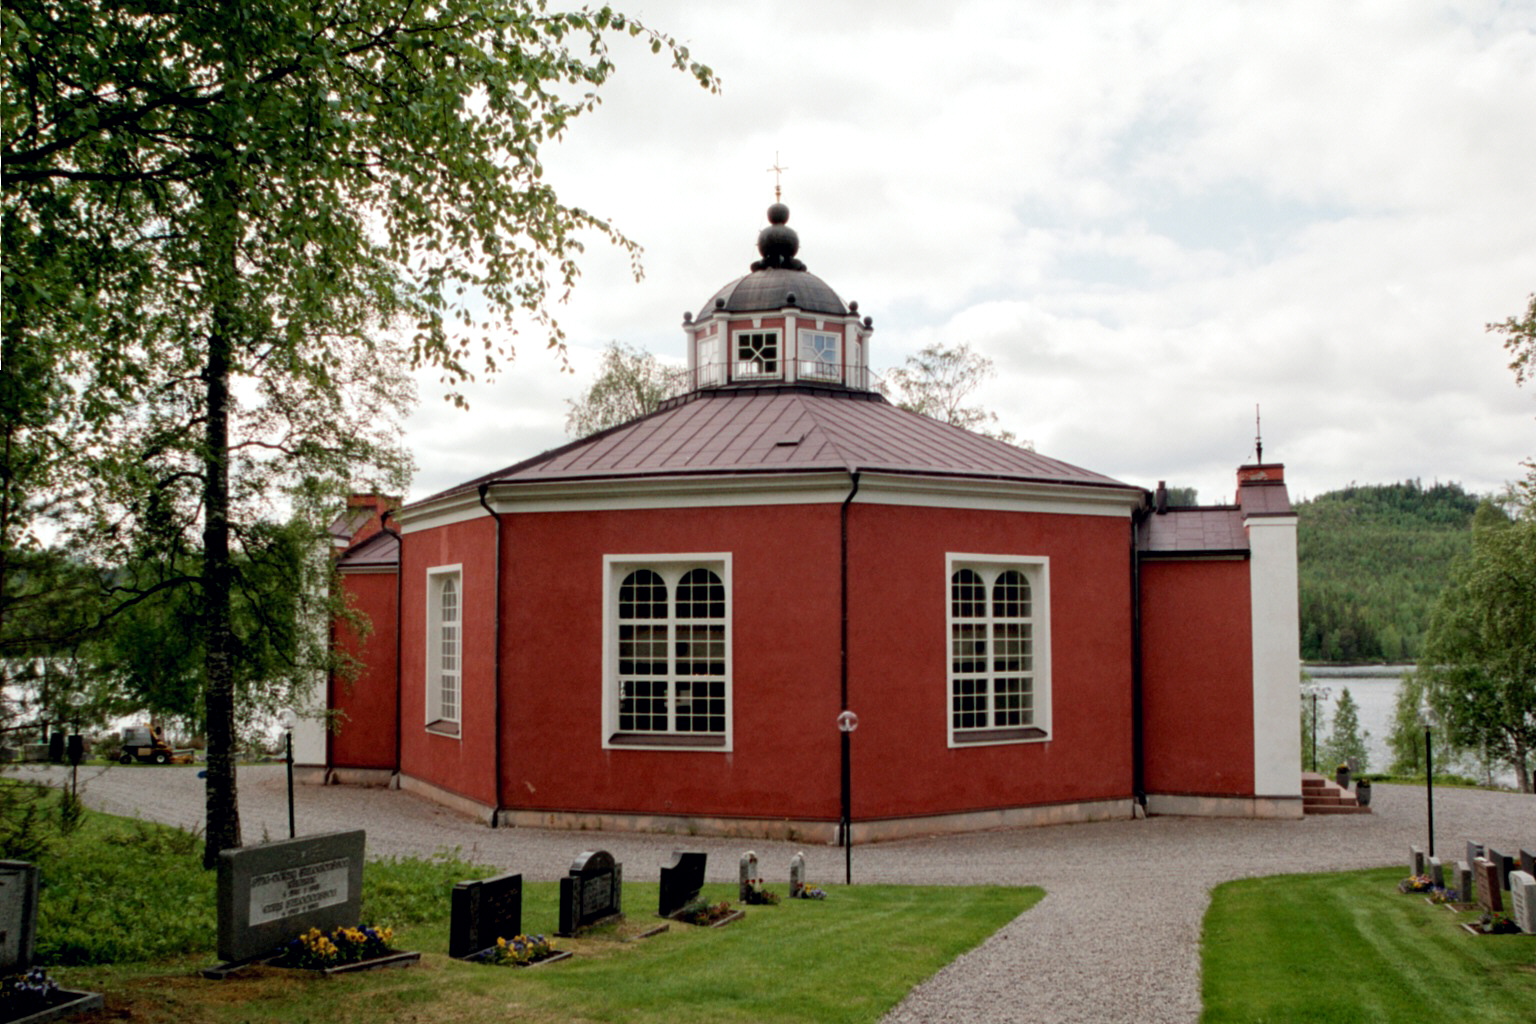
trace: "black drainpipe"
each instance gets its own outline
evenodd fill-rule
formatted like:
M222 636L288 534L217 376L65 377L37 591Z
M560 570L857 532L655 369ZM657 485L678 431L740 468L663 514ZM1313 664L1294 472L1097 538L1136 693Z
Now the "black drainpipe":
M841 506L840 517L840 703L842 711L848 711L848 521L849 507L859 490L859 471L850 468L852 488ZM840 831L845 851L845 884L851 885L851 732L840 730L841 785L840 789L841 819Z
M481 483L478 489L480 503L491 516L495 524L496 536L493 577L495 618L493 632L493 717L495 732L493 762L494 766L493 807L490 827L499 828L499 817L502 806L503 743L504 733L503 715L501 638L502 628L502 591L500 583L503 538L502 523L499 515L493 511L487 501L488 483Z
M403 535L389 525L389 519L394 510L385 508L380 517L381 529L395 537L397 544L396 597L396 620L394 624L395 652L396 723L394 743L393 770L397 786L402 772L401 754L402 748L403 711L402 667L401 663L402 643L401 631L402 621L403 565Z
M1131 703L1132 727L1133 797L1144 816L1147 805L1145 774L1144 714L1141 614L1142 598L1140 584L1141 559L1138 541L1139 527L1147 513L1144 505L1133 510L1131 520L1130 541L1131 629L1131 656L1132 678Z

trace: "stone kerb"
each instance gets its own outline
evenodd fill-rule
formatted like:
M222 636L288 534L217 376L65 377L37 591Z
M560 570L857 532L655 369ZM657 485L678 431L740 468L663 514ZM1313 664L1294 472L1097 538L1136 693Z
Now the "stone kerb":
M269 954L311 928L327 931L360 923L365 836L364 829L315 835L220 852L217 877L218 955L227 962L240 962Z
M35 864L21 861L0 861L0 976L24 971L32 966L34 952L38 891L38 870Z

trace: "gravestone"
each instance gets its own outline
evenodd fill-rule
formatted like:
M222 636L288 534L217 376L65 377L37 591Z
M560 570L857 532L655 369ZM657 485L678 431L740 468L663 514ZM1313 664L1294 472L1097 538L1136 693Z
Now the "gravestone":
M739 890L739 898L740 902L746 902L752 883L759 880L758 869L758 859L754 851L748 851L741 856L740 863Z
M31 967L34 954L38 891L38 868L28 861L0 861L0 977L25 971Z
M1503 912L1502 897L1502 891L1500 885L1497 865L1485 858L1480 857L1474 863L1473 868L1478 904L1483 910L1490 912Z
M1463 902L1472 902L1474 882L1472 869L1467 861L1457 861L1455 870L1459 900Z
M313 927L325 931L357 925L360 921L365 834L363 830L320 834L220 852L217 877L218 955L227 962L248 960L271 952Z
M674 851L671 862L660 869L660 884L658 916L669 917L697 898L704 883L707 853L694 851Z
M1504 890L1509 890L1509 874L1516 868L1516 864L1512 856L1503 854L1489 847L1484 856L1499 869L1499 887Z
M464 959L485 951L496 945L498 938L510 938L522 934L522 874L508 873L488 879L456 883L451 894L451 914L449 944L449 957Z
M560 903L558 936L574 937L579 931L610 918L621 917L622 865L617 863L607 851L584 851L573 863L566 877L560 879Z
M1466 844L1466 863L1470 865L1475 865L1476 860L1483 856L1484 849L1482 844L1469 841Z
M1433 887L1441 889L1445 888L1445 874L1443 865L1439 857L1429 857L1427 863L1429 873Z
M1426 874L1425 857L1424 850L1416 845L1410 845L1409 868L1411 876L1418 876Z
M1520 870L1536 878L1536 854L1526 849L1520 849L1519 854Z
M800 898L805 888L805 858L803 852L797 852L791 859L790 866L789 897L794 898Z
M1522 932L1528 935L1536 935L1536 877L1524 871L1518 870L1511 873L1511 902L1514 919Z

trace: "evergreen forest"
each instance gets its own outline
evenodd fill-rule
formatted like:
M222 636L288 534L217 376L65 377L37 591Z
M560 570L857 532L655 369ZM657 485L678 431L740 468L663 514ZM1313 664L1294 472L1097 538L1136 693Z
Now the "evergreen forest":
M1482 499L1454 483L1424 485L1416 480L1384 485L1354 485L1297 503L1301 647L1302 660L1334 662L1416 662L1438 595L1449 581L1453 564L1471 550L1471 523Z

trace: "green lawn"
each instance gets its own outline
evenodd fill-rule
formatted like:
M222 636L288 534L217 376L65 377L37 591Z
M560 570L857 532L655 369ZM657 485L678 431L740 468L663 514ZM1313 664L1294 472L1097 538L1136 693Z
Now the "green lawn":
M1386 868L1359 872L1271 877L1227 883L1216 889L1204 923L1203 990L1205 1024L1387 1024L1527 1024L1536 1019L1536 936L1472 936L1460 928L1463 921L1476 921L1476 913L1455 914L1426 902L1421 894L1402 894L1395 890L1403 869Z
M1029 908L1044 895L1038 888L968 887L827 886L828 899L746 908L746 919L716 930L673 923L667 933L641 941L636 935L656 923L657 883L626 882L623 894L629 921L578 940L556 940L556 947L575 950L576 959L533 969L494 968L446 958L449 892L453 881L490 872L452 858L369 862L364 874L364 918L396 927L396 947L423 952L422 963L406 969L326 978L268 968L257 968L220 983L197 978L196 968L214 963L214 875L200 870L201 843L184 832L89 812L77 828L45 837L38 935L38 956L62 985L104 992L108 1002L103 1020L221 1024L445 1021L457 1024L588 1021L667 1022L763 1021L874 1022L919 982ZM552 934L557 924L557 884L533 883L525 886L524 930ZM705 887L711 900L735 899L733 885ZM659 865L628 864L628 878L654 873ZM55 817L56 800L40 802L44 824Z

